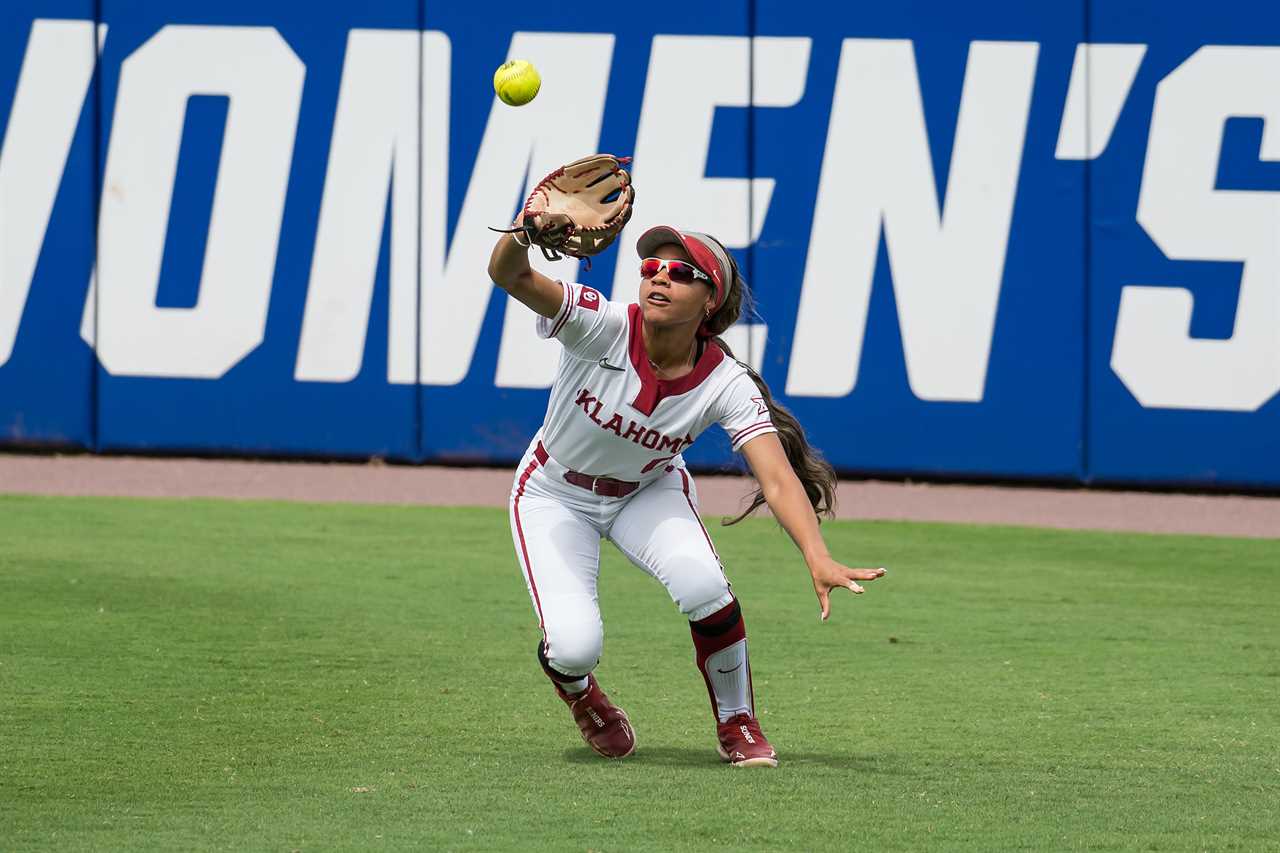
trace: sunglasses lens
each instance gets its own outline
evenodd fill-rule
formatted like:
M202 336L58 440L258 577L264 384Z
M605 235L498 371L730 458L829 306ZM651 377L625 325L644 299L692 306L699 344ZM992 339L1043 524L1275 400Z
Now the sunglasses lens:
M690 284L694 279L693 269L689 265L679 261L672 260L667 262L667 270L669 278L674 282L684 284Z
M646 258L641 261L640 272L643 278L651 279L655 276L665 267L669 281L686 285L692 283L697 277L694 267L682 261L676 260L664 260L657 258Z

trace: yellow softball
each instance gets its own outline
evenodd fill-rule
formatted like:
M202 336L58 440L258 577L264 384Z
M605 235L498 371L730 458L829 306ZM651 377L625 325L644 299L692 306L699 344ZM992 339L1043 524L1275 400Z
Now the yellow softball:
M512 106L520 106L532 101L539 91L541 83L540 74L530 62L523 60L511 60L501 65L495 72L493 82L495 93L505 103Z

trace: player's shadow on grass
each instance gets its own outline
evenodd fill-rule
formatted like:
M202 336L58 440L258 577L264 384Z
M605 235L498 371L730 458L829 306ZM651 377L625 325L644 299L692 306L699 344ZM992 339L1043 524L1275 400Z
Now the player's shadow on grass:
M908 773L893 755L843 752L787 752L780 755L781 767L819 766L831 769L873 774L904 775ZM697 769L724 772L725 766L713 749L693 749L665 746L646 747L642 744L633 756L616 763ZM586 747L574 747L564 750L565 761L577 764L593 764L614 763L600 757Z

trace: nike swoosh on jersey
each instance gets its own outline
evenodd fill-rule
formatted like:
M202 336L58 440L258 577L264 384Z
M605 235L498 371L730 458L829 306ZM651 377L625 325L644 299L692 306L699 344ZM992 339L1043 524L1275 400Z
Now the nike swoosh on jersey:
M607 357L602 357L598 362L599 366L606 369L621 372L625 372L625 367L612 365L607 361Z

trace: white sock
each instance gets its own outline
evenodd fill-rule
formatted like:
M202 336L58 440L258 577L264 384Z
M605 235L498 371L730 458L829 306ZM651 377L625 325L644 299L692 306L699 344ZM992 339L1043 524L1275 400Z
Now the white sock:
M705 663L706 673L715 694L719 721L724 722L736 714L743 713L754 716L751 700L750 674L747 650L747 642L745 638L730 646L714 653L707 658Z
M588 688L589 684L588 676L584 676L577 681L571 682L560 682L560 686L566 693L571 695L582 692Z

